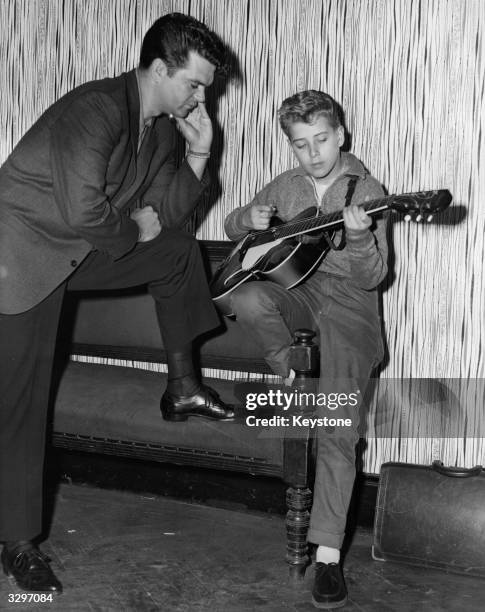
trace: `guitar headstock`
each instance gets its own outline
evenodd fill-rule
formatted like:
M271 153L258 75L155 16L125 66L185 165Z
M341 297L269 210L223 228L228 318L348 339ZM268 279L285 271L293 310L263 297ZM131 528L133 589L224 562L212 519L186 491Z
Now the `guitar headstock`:
M405 221L413 220L419 222L424 220L429 222L435 214L443 211L449 206L452 200L452 195L447 189L440 190L425 191L392 196L392 201L390 208L405 215Z

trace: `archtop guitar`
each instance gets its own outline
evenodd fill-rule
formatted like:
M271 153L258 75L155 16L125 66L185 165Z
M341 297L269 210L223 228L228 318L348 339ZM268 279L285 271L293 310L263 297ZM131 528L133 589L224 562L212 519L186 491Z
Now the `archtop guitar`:
M329 214L315 214L317 208L313 207L304 211L289 222L283 222L277 217L273 217L271 225L267 230L252 231L242 239L216 271L210 286L213 301L224 315L232 316L230 295L239 285L252 280L271 280L288 289L295 287L315 270L331 248L333 233L343 225L342 211ZM403 214L418 222L423 220L430 221L434 215L446 209L452 201L452 195L448 190L443 189L395 195L391 195L365 202L361 205L367 213L372 216L390 210ZM302 243L298 238L303 235L318 231L327 235L328 240L320 241L318 245Z

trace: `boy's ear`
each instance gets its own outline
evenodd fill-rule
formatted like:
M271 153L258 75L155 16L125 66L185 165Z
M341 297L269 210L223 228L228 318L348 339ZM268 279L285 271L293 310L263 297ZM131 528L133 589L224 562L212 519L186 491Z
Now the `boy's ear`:
M338 129L338 143L339 147L343 146L343 145L345 141L345 134L343 126L340 126L336 129Z

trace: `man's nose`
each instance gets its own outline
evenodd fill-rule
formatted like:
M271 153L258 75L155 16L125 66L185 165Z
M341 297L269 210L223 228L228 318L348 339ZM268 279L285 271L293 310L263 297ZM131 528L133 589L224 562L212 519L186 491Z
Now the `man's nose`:
M196 92L195 91L194 97L197 102L205 102L205 89L203 86L199 86L199 87Z

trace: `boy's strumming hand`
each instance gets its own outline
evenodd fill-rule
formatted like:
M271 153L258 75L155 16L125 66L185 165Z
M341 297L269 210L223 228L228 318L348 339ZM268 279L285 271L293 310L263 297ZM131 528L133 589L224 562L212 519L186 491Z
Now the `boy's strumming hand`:
M264 230L268 228L272 217L276 211L276 207L264 204L255 204L246 210L243 219L244 225L250 230Z
M158 215L150 205L143 208L135 209L129 217L137 223L139 230L139 235L138 242L147 242L157 237L161 230L161 224Z

